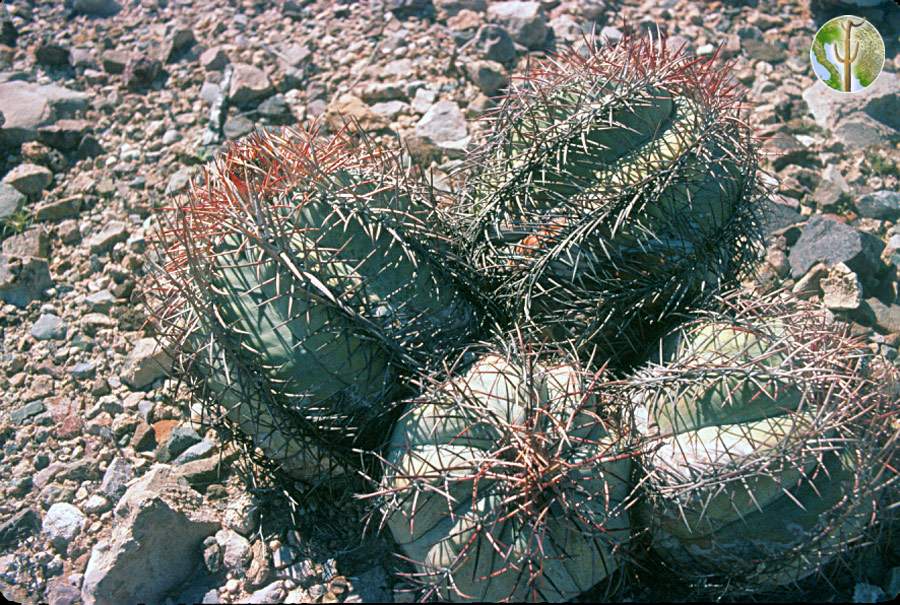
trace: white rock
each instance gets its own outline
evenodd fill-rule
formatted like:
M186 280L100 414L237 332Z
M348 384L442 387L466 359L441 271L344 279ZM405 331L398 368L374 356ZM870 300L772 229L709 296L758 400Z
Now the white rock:
M65 552L69 544L81 531L86 517L80 509L73 505L61 502L53 504L46 513L42 522L42 533L48 537L55 548L61 552Z

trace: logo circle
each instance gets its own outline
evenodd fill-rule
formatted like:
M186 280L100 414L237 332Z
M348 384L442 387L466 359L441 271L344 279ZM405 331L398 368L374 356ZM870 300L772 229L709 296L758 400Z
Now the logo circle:
M885 60L885 44L878 30L866 19L852 15L843 15L829 20L819 29L814 38L810 50L810 60L814 72L819 79L831 88L839 92L848 93L860 92L875 82L883 68Z

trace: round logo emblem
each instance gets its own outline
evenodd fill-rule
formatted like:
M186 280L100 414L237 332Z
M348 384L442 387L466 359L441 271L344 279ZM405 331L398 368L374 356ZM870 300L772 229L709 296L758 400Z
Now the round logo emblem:
M882 70L885 60L885 44L880 34L872 24L863 18L849 15L832 18L820 28L816 34L810 50L810 60L816 76L835 91L851 93L863 90L874 82Z

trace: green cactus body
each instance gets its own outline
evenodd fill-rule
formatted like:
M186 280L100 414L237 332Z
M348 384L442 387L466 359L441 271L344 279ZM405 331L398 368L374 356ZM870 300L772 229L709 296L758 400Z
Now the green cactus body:
M618 567L614 546L629 537L629 523L623 507L629 493L630 460L614 458L616 438L591 414L579 411L597 404L586 392L580 375L572 366L526 367L499 355L487 355L478 360L467 372L426 393L421 400L414 400L395 428L387 453L382 488L390 495L383 507L387 524L396 542L441 599L487 601L512 600L565 601L601 582ZM529 495L528 478L548 483ZM527 460L544 460L530 475Z
M851 370L854 349L810 318L782 311L784 316L739 316L737 321L721 316L694 320L662 340L657 359L634 377L631 389L636 432L643 437L641 467L646 476L644 494L636 508L636 522L651 528L653 549L687 579L714 578L757 590L787 584L810 574L860 536L872 511L873 494L861 479L860 461L868 444L850 427L861 414L858 407L860 377ZM847 494L861 497L859 501L848 500Z
M258 135L238 144L208 169L205 187L195 189L187 202L177 207L164 254L182 260L159 272L166 285L179 296L159 314L164 319L175 313L188 313L189 334L169 323L168 342L184 343L175 353L191 371L201 397L284 471L299 479L320 479L326 466L344 470L360 461L353 449L372 450L384 441L394 416L395 401L411 377L440 365L446 353L466 342L479 321L472 303L453 273L440 236L430 228L429 210L387 165L360 166L339 142L323 143L304 133L288 131L283 135Z
M515 322L524 318L534 331L557 342L575 341L587 357L597 353L625 366L638 360L648 336L661 335L674 311L702 303L724 284L736 283L758 254L757 201L762 191L756 176L756 150L734 101L709 62L672 55L648 42L629 40L615 47L589 50L589 57L562 55L532 76L506 100L488 144L472 162L476 173L448 219L460 225L462 244Z
M384 330L390 340L403 343L405 352L422 360L435 356L433 351L460 344L462 334L468 334L476 320L472 305L441 269L439 263L447 248L429 232L428 208L416 204L408 194L390 188L378 187L347 171L335 175L335 181L356 198L366 200L365 204L354 203L335 206L324 196L306 203L300 209L296 222L314 241L314 248L333 255L360 277L354 290L365 299L365 313Z

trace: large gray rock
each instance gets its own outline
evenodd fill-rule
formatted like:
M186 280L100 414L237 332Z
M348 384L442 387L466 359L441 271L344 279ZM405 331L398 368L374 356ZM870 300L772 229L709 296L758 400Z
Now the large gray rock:
M466 68L469 78L485 95L492 96L496 95L501 89L507 85L508 78L505 70L502 65L494 61L482 60L468 62Z
M539 2L513 1L493 2L488 8L488 14L492 21L499 23L508 30L513 40L532 50L542 48L546 41L548 30L546 18Z
M42 532L59 552L65 552L69 544L80 532L86 517L76 506L63 502L53 503L42 520Z
M26 197L11 185L0 182L0 221L8 218L20 210L24 205L26 201Z
M29 163L22 163L14 168L3 178L3 182L13 187L21 193L33 199L39 197L44 190L53 182L53 173L45 167L40 165Z
M113 248L116 243L124 241L128 238L128 228L127 224L121 221L110 221L101 231L91 236L86 243L91 253L100 254L108 251Z
M251 560L251 547L250 543L247 539L231 529L221 529L215 535L216 541L222 550L222 562L226 570L239 574L245 572Z
M791 250L789 257L792 275L795 279L801 277L817 262L822 262L829 266L844 263L859 276L864 283L876 273L880 265L879 256L884 246L877 238L869 234L860 232L855 229L828 216L816 215L804 226L800 237Z
M456 103L447 99L433 104L415 126L415 136L418 144L426 150L443 152L454 157L463 154L469 142L469 137L465 117Z
M121 10L120 4L115 0L74 0L73 5L74 12L81 14L92 16L111 16L117 13Z
M60 317L51 313L43 313L32 326L30 333L36 340L61 340L65 338L66 332L66 325Z
M882 190L861 196L856 202L856 206L860 216L884 220L896 221L900 216L900 192L886 190Z
M15 80L0 83L0 104L6 121L0 129L0 143L14 146L37 138L39 127L50 124L58 119L73 116L76 112L85 110L88 106L89 100L88 94L71 90L54 84L43 85Z
M230 101L239 107L245 107L252 106L273 93L274 89L265 72L255 66L243 63L237 63L233 65L234 70L231 81L229 95Z
M109 540L98 543L93 549L85 572L81 596L85 605L109 605L128 602L160 603L165 595L186 580L200 561L202 540L216 532L219 526L211 513L202 507L202 499L168 465L154 465L148 473L128 489L116 507L114 529Z
M126 489L126 484L133 478L134 474L133 465L126 459L121 457L117 457L112 460L104 473L99 490L111 498L117 499L125 493Z
M44 291L54 285L50 275L48 262L44 259L32 257L20 257L0 254L0 300L24 309L32 301L41 297Z
M133 389L142 389L148 387L156 380L166 375L171 368L171 359L153 338L142 338L136 342L133 348L126 358L122 368L121 377L124 382Z
M846 94L835 91L819 80L803 92L803 96L817 124L821 127L830 131L846 145L853 147L863 147L881 142L888 137L896 136L900 130L900 112L896 111L900 103L898 96L900 81L895 73L883 71L874 84L858 94Z
M493 24L486 24L479 29L476 35L472 42L479 48L484 58L488 60L495 61L502 64L510 64L516 59L516 50L511 36L504 28Z

